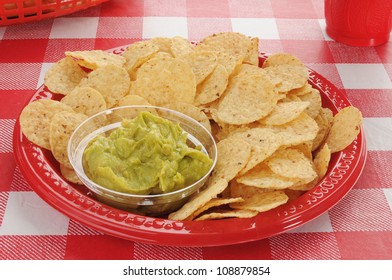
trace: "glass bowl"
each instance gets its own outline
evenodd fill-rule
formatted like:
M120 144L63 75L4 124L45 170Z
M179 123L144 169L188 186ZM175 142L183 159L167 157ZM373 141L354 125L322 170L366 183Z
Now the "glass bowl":
M213 137L209 131L201 124L188 116L176 111L165 108L152 106L125 106L106 110L90 117L77 127L70 138L68 145L68 154L70 162L74 169L77 175L86 187L94 193L98 200L108 205L134 213L149 216L162 216L179 209L182 205L186 203L190 196L198 191L205 183L212 171L217 161L217 148ZM83 153L89 142L99 135L107 135L112 131L120 126L123 119L133 119L142 111L148 111L174 123L178 123L183 130L187 133L187 142L188 146L201 146L203 152L209 155L213 162L211 167L206 174L194 183L181 189L171 192L160 194L139 195L119 192L104 187L92 181L86 174L83 167Z

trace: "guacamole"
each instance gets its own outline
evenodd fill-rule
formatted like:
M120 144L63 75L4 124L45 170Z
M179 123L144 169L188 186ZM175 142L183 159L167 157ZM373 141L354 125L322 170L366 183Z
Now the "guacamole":
M83 155L83 165L87 176L93 181L106 188L125 193L138 194L155 194L171 192L182 188L195 182L207 173L212 165L212 160L197 147L192 148L187 145L187 134L181 129L179 125L143 110L134 120L123 120L120 127L112 131L107 137L101 135L97 137L88 144Z

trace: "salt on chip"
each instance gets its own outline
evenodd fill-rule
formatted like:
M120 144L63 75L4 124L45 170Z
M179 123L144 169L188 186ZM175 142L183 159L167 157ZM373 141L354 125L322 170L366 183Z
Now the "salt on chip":
M274 108L277 102L277 96L270 81L263 72L257 72L250 75L241 75L232 86L228 88L225 94L219 104L218 111L218 118L225 123L238 125L250 123L260 119L268 115Z
M217 143L218 154L218 158L216 164L209 181L215 181L220 179L224 179L227 181L229 181L236 177L239 172L244 168L248 161L251 153L251 145L245 141L241 139L234 137L229 137Z
M180 112L192 118L197 121L201 124L210 132L211 132L211 127L209 119L203 111L197 107L189 103L180 102L176 101L178 102L172 102L164 105L164 107Z
M266 165L275 173L283 177L294 179L299 179L303 182L306 183L311 181L317 177L317 174L314 168L312 161L306 157L303 153L296 149L290 148L278 150L273 155L265 161Z
M188 218L192 213L204 205L213 198L225 190L228 184L227 180L221 179L215 181L211 184L207 185L207 187L195 195L191 197L189 201L185 204L178 210L169 214L168 218L172 220L184 220Z
M153 58L142 65L138 71L138 75L133 87L134 93L145 98L152 105L160 106L177 100L186 103L193 103L196 93L196 82L194 74L189 64L180 59L175 58L155 59Z
M59 112L65 111L70 112L74 112L71 107L58 101L51 100L47 99L41 99L28 104L22 111L20 115L19 120L22 132L26 136L28 140L41 147L50 150L49 136L50 126L51 121L54 115Z
M328 146L328 144L324 144L322 148L317 152L313 161L314 163L315 168L319 178L323 178L327 172L329 165L331 157L331 152Z
M70 93L61 99L61 103L63 103L71 107L75 112L84 114L88 116L91 116L106 109L107 109L106 102L101 93L93 88L89 87L77 87Z
M217 212L214 212L202 215L196 219L194 220L197 221L212 220L216 219L233 218L250 218L255 216L259 213L257 211L244 209L236 209L232 210L229 210Z
M261 163L243 175L236 178L237 182L245 185L250 186L256 187L264 189L285 189L294 185L296 180L290 180L275 173L271 171L269 167L265 163Z
M186 55L194 51L194 45L184 38L179 36L176 36L172 38L171 51L174 57L180 57L184 55Z
M281 146L282 140L280 135L275 133L272 129L266 128L250 128L241 132L237 132L232 135L233 137L241 139L245 141L251 145L251 154L249 159L246 165L240 172L240 174L243 174L250 170L264 160L270 156Z
M44 79L44 84L51 92L66 95L72 91L80 82L88 74L70 57L65 57L54 64L50 68L46 73Z
M354 141L360 131L360 127L362 122L362 114L358 109L353 106L348 106L343 109L336 114L333 119L333 123L327 138L326 142L332 153L340 151L344 149Z
M106 102L108 108L112 107L124 96L128 94L131 84L130 79L127 72L124 68L114 65L108 65L96 69L88 74L88 76L81 81L79 86L88 86L93 88L102 94Z
M68 181L75 184L82 185L83 185L83 183L79 178L76 173L74 169L66 166L62 164L60 164L60 171L63 177Z
M49 137L50 144L50 148L54 157L59 163L64 165L69 168L73 168L69 161L67 150L68 142L73 132L77 127L82 122L87 119L87 116L83 114L72 112L63 111L58 113L54 115L50 124L50 139Z
M65 55L74 58L79 65L87 68L93 70L103 66L110 65L116 65L122 67L125 62L125 58L119 55L114 54L100 50L88 50L86 51L69 51L65 52Z
M284 204L288 201L288 197L283 191L279 191L265 192L256 194L251 197L247 198L242 202L229 204L231 205L229 206L235 209L250 210L260 212L265 212L272 209Z
M306 110L310 103L306 101L297 102L293 101L295 102L281 102L277 103L277 104L271 113L264 118L258 121L266 125L281 125L289 122L297 118L300 114Z
M238 197L235 198L214 198L209 201L190 215L186 220L192 220L205 211L211 208L229 204L232 203L238 202L242 202L244 198Z
M263 68L280 65L293 65L302 66L304 65L300 59L293 55L288 53L277 53L269 56L263 63L262 68Z
M122 55L125 59L125 67L131 77L135 77L135 73L138 67L139 67L151 58L159 51L159 47L154 44L151 40L146 41L142 41L134 43L128 46Z
M210 103L218 99L222 95L226 88L228 83L229 78L229 74L224 66L220 64L218 64L211 74L211 75L206 78L197 88L197 94L195 98L195 104L205 104Z
M194 51L183 55L178 58L182 59L190 65L195 76L196 84L199 84L205 80L208 75L210 75L215 68L217 64L217 58L214 52L208 51Z
M294 89L303 87L306 84L309 77L309 74L305 66L292 65L284 64L285 65L280 65L269 67L264 68L267 74L273 82L277 87L278 92L287 92Z

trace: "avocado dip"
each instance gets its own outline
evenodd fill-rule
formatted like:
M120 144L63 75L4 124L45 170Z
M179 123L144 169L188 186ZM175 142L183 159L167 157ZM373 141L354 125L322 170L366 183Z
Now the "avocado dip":
M96 183L106 188L119 192L142 195L149 194L157 194L171 192L185 187L195 182L205 175L212 166L212 160L197 147L192 148L187 145L187 134L181 129L179 125L146 111L141 111L136 118L130 120L125 119L121 122L121 126L112 131L108 136L99 135L88 144L83 154L83 166L87 176Z

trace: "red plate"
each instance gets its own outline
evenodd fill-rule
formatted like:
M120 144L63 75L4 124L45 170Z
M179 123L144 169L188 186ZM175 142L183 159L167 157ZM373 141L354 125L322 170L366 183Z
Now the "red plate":
M36 193L50 205L72 219L101 232L118 237L134 241L163 245L186 246L216 246L241 243L270 237L288 231L312 220L327 211L342 199L356 183L363 169L366 159L366 143L363 128L354 142L343 151L333 154L328 172L322 181L315 187L297 199L279 207L251 218L235 218L222 220L202 221L174 221L137 215L113 208L97 201L91 193L82 186L72 185L62 178L58 164L54 159L50 152L33 144L24 137L17 120L15 127L13 141L15 158L23 175ZM342 93L331 83L314 71L310 70L310 84L319 90L322 96L323 106L329 108L335 113L345 107L351 105L346 96ZM29 102L44 98L59 100L60 96L52 94L46 88L40 87ZM121 53L124 48L116 48L112 53ZM261 55L260 61L264 60L267 56Z

